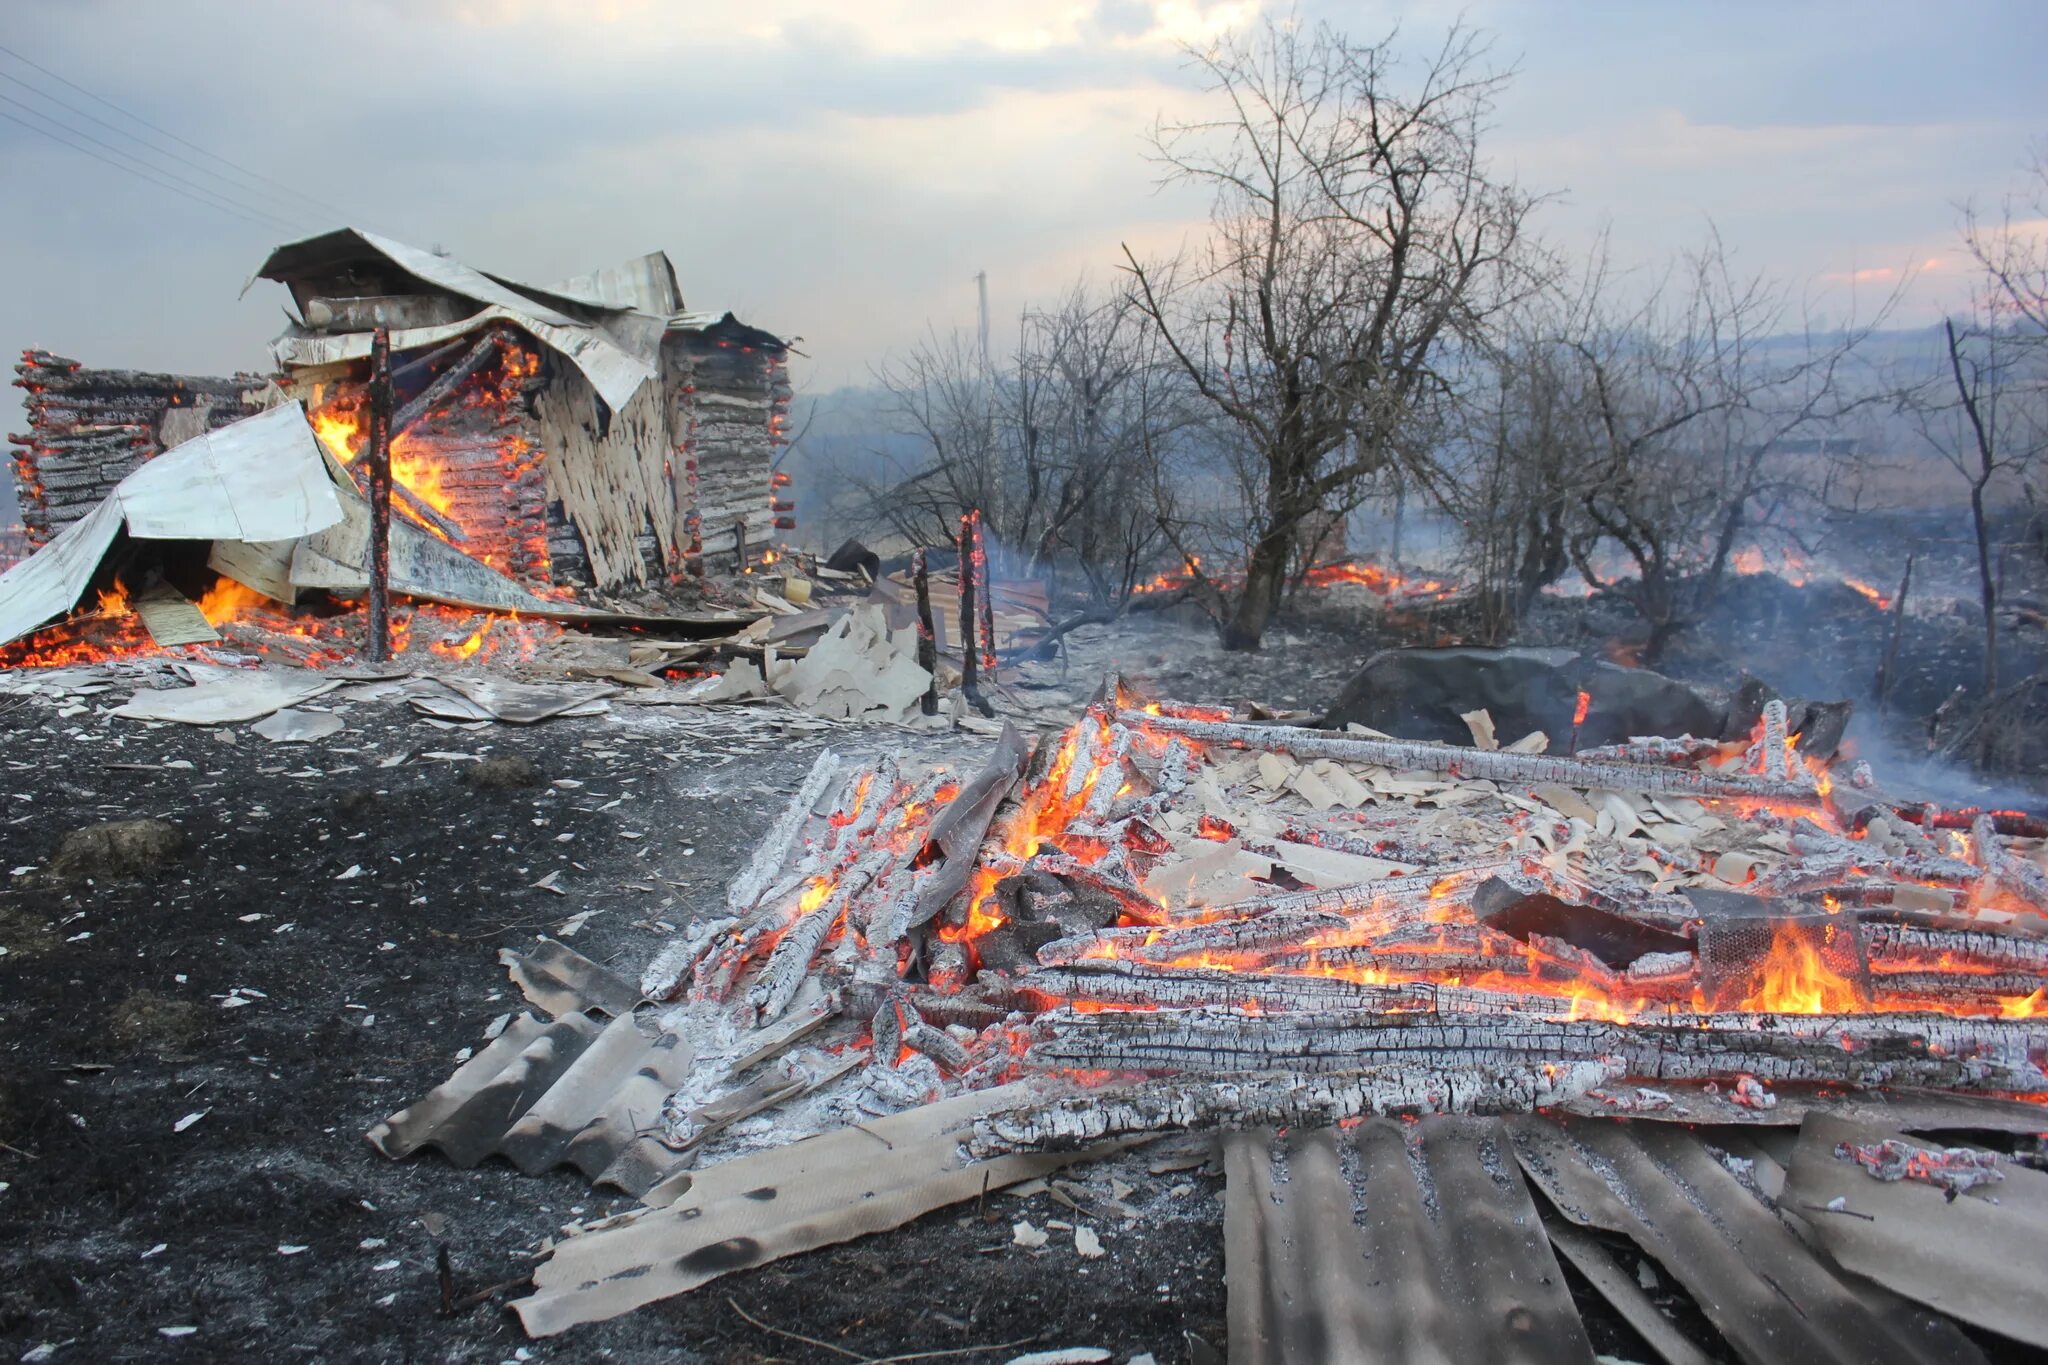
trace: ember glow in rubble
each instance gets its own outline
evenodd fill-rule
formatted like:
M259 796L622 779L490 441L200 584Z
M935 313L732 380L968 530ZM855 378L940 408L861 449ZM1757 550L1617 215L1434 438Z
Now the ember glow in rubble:
M1238 722L1221 711L1113 697L1040 747L1012 788L1022 747L1006 740L988 771L958 785L881 766L847 773L824 761L729 898L730 919L665 951L642 984L653 999L680 1001L677 1027L696 1033L727 1010L771 1027L810 976L851 1020L843 1047L873 1048L852 1098L855 1108L1029 1078L1037 1097L980 1125L988 1150L1215 1119L1290 1122L1408 1109L1492 1112L1604 1101L1639 1083L1766 1104L1772 1085L1910 1084L2010 1094L2044 1090L2047 881L2030 855L1978 818L1970 834L1930 836L1798 752L1774 701L1747 746L1648 741L1578 758L1550 757L1539 740L1490 751Z

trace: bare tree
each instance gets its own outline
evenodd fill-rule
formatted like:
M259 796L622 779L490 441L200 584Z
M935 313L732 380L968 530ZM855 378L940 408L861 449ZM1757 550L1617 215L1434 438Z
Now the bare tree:
M1505 77L1484 68L1484 44L1458 27L1408 80L1394 38L1363 45L1322 24L1306 29L1288 21L1189 54L1220 110L1214 120L1157 126L1152 144L1168 178L1208 186L1214 195L1208 244L1193 260L1160 265L1124 252L1136 299L1225 443L1242 454L1248 481L1244 585L1223 612L1219 632L1226 649L1256 649L1284 590L1303 522L1394 461L1423 457L1412 444L1418 412L1447 391L1440 359L1454 338L1474 336L1517 287L1514 256L1531 200L1486 172L1478 152L1484 120Z
M1984 631L1981 672L1984 696L1990 698L1998 689L1998 580L1993 553L1992 501L1995 484L2022 484L2048 450L2048 383L2044 383L2043 353L2021 317L2015 326L2014 312L1994 278L1994 288L1983 293L1971 317L1944 320L1943 373L1902 396L1926 443L1952 467L1967 484Z
M2040 225L2048 220L2048 143L2035 150L2025 170L2021 187L2004 199L1997 221L1988 220L1973 206L1964 206L1962 232L1964 244L1983 272L1998 310L2011 313L2016 337L2032 336L2048 342L2048 236Z
M1819 491L1777 474L1770 457L1785 439L1807 427L1824 429L1871 396L1850 397L1839 380L1845 363L1873 326L1783 335L1790 303L1784 290L1761 277L1738 277L1717 236L1632 302L1620 300L1628 282L1611 279L1603 247L1574 286L1513 327L1487 355L1498 368L1473 448L1477 484L1464 490L1468 529L1476 523L1481 579L1490 586L1499 629L1570 563L1591 588L1629 602L1650 629L1643 657L1653 661L1716 592L1734 551L1789 502L1817 505Z
M984 365L978 344L962 336L932 337L878 374L900 425L896 446L869 449L870 471L853 479L862 487L868 520L916 544L942 543L963 509L979 508L994 552L1008 572L1055 575L1068 564L1078 568L1098 601L1120 599L1146 571L1162 535L1148 495L1152 462L1181 419L1171 376L1158 362L1156 337L1126 294L1097 297L1079 283L1052 307L1022 314L1015 352L996 364Z

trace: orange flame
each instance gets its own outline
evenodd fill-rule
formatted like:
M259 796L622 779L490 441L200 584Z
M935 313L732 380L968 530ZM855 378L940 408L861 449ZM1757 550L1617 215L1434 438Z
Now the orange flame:
M1827 965L1808 936L1783 925L1774 934L1772 946L1762 965L1762 980L1743 1004L1744 1009L1765 1012L1800 1014L1856 1013L1865 1009L1853 984ZM1837 932L1855 932L1849 923L1824 925L1822 934L1831 940Z

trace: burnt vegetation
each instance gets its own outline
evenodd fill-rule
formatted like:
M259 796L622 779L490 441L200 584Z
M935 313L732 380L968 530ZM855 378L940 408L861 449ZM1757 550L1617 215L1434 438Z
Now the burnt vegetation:
M902 547L943 544L963 508L983 509L999 575L1045 576L1092 599L1086 621L1191 601L1226 651L1254 651L1349 549L1397 573L1406 540L1453 603L1396 643L1586 643L1595 620L1618 659L1684 668L1704 637L1732 638L1765 624L1732 608L1757 596L1735 580L1767 569L1815 592L1814 619L1853 621L1851 692L1909 715L1952 757L2015 767L2011 733L2037 705L2036 584L2045 568L2040 457L2048 440L2048 264L2031 229L2048 195L2048 165L2036 160L2018 192L1993 210L1962 208L1957 239L1977 273L1968 304L1931 329L1899 326L1913 272L1883 271L1891 289L1850 316L1819 316L1795 283L1750 271L1709 221L1697 246L1660 266L1606 239L1577 256L1546 235L1547 187L1517 184L1496 163L1493 105L1513 76L1474 29L1362 40L1324 24L1272 23L1185 53L1207 112L1149 130L1150 158L1162 182L1209 192L1209 223L1175 255L1105 251L1109 273L1017 318L1014 344L941 331L879 369L872 411L796 455L814 464L828 530ZM1922 655L1916 683L1901 690L1900 636ZM1894 610L1907 557L1920 566L1908 611ZM1847 581L1862 603L1822 591ZM1559 623L1560 596L1582 620Z

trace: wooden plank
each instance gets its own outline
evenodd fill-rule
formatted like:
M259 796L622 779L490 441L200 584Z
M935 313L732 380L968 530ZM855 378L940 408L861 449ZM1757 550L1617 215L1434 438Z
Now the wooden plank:
M138 596L134 602L135 612L157 645L167 648L176 646L218 642L220 637L202 612L187 598L168 583L160 582Z

